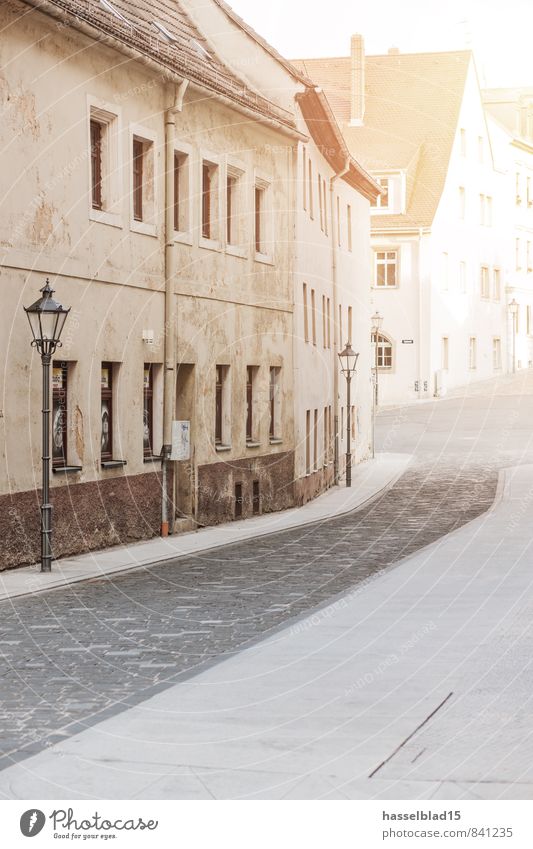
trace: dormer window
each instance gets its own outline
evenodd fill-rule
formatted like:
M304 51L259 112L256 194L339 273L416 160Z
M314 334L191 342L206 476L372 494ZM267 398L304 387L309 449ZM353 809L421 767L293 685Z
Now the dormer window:
M371 201L371 206L378 208L385 209L389 209L389 178L381 177L376 178L376 182L381 186L382 192L375 200Z

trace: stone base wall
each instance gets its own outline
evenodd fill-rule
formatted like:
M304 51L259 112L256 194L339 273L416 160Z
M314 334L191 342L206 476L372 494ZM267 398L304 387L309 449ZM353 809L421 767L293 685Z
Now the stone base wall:
M161 518L161 477L159 473L152 472L134 476L122 476L93 482L72 484L51 488L53 532L52 542L54 557L59 558L109 546L147 539L159 533ZM40 560L40 510L41 490L0 495L0 570L36 563Z
M334 480L334 466L331 462L329 465L295 481L295 505L300 506L315 498L323 492L333 486Z
M212 525L236 519L235 485L240 483L242 487L242 518L247 518L253 515L253 481L259 481L259 513L265 513L286 509L294 506L294 451L273 455L228 461L200 466L198 470L198 511L197 520L200 525Z

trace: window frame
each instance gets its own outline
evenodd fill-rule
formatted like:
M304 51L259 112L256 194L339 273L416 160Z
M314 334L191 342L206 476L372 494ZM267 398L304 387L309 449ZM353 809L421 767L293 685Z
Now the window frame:
M222 166L222 161L220 156L207 150L203 149L199 153L199 174L198 179L199 189L198 193L199 203L199 210L198 243L200 247L210 250L222 251L223 235L225 231L224 201L225 189L225 171ZM204 183L206 168L210 171L209 178L209 190L206 194ZM208 211L208 220L209 228L206 230L206 211Z
M91 221L119 228L123 227L122 152L122 147L120 143L122 122L122 113L121 108L91 95L87 95L87 149L89 153L88 158L88 216ZM92 148L91 125L93 121L101 126L104 131L100 141L101 199L101 208L94 208L92 194L93 178L92 169L93 159L91 154Z
M377 333L377 342L378 346L377 353L377 370L389 373L394 370L394 344L391 338L382 332ZM376 345L376 333L371 331L371 345ZM372 360L372 370L375 371L376 353L374 348ZM386 357L390 357L390 365L385 365ZM385 352L385 348L390 348L390 352L387 356Z
M69 448L68 429L69 395L69 362L61 360L52 360L52 410L51 433L51 446L50 453L51 457L52 469L63 468L68 465L68 454ZM56 411L61 404L62 411L61 416L62 452L61 456L55 455L56 442L55 438L56 428ZM55 371L61 371L61 378L62 384L60 388L55 386Z
M391 289L395 289L399 288L399 270L400 250L398 246L389 246L385 247L374 247L374 261L373 265L374 273L374 280L373 287L380 290ZM389 285L386 281L388 276L386 270L390 266L395 267L394 278L394 283ZM384 277L385 281L382 285L378 283L379 276L377 270L381 264L385 267ZM394 262L390 261L387 257L387 254L395 254ZM386 255L381 263L378 255L382 253Z
M100 456L101 462L106 462L113 461L114 439L113 426L114 428L114 387L115 383L114 376L114 364L110 361L101 361L100 396L101 401L100 406L101 411L100 416L101 423ZM104 452L103 447L103 402L108 401L108 432L109 436L108 441L109 445L109 449ZM108 387L102 386L104 368L108 371Z
M129 131L129 151L130 159L129 163L130 197L130 231L157 238L157 175L156 170L157 158L156 154L157 142L157 133L141 125L130 124ZM142 157L141 161L142 169L142 218L135 218L135 206L134 193L136 189L134 171L134 148L136 144L142 144Z
M143 363L143 454L145 458L150 458L154 456L154 363ZM148 447L145 443L144 436L146 432L146 420L145 415L147 411L148 406L148 428L149 438ZM148 370L148 386L146 382L146 373Z
M273 264L274 247L273 242L273 187L272 180L265 174L256 170L254 174L252 205L253 213L253 248L255 261L268 264ZM257 204L258 191L261 201L259 208ZM257 240L257 229L259 223L259 244Z
M185 244L192 245L194 200L193 177L193 150L192 146L180 140L174 140L174 171L173 188L174 192L173 205L174 210L173 217L174 241ZM178 175L179 192L185 195L183 199L179 199L178 214L176 218L176 160L181 157L184 161L181 165L181 181ZM186 228L177 230L176 225L180 223L180 211L184 209ZM180 185L184 182L186 186Z

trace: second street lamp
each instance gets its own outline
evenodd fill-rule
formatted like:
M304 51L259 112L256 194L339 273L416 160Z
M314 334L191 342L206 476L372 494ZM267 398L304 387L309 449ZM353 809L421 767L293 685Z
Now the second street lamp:
M376 411L378 403L378 358L379 332L382 326L383 318L377 309L371 318L371 330L374 340L375 345L374 358L374 377L372 391L373 389L372 418L372 457L375 458L375 425Z
M341 365L341 372L345 375L347 383L347 429L346 468L346 487L351 487L351 381L353 374L355 374L357 362L359 354L353 351L350 342L347 342L344 350L338 354Z
M33 337L31 345L36 347L41 357L43 374L42 441L42 494L41 517L41 572L50 572L52 557L51 539L52 529L52 507L49 496L50 468L50 366L53 354L61 344L60 337L70 308L66 309L52 297L54 293L47 278L45 286L41 289L42 297L25 310L29 321Z

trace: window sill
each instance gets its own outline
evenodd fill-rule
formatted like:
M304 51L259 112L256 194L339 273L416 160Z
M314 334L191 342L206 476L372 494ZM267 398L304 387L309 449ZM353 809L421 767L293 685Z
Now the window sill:
M72 474L81 472L83 467L75 465L66 465L62 466L56 466L52 468L53 474Z
M256 441L247 441L246 443L246 447L252 449L257 448L261 446L261 443Z
M214 449L218 452L223 452L230 451L232 446L231 445L221 444L216 444Z
M269 440L269 444L272 445L277 445L282 444L283 440L282 438L274 437L270 437Z
M255 252L255 261L262 264L269 265L274 265L273 259L271 255L259 252Z
M130 222L130 230L137 233L153 237L157 237L157 232L155 224L150 224L146 222L142 221L137 221L133 219Z
M149 456L148 455L144 456L143 461L145 463L156 462L161 460L161 456L159 455L153 455Z
M123 460L110 460L106 461L101 461L101 469L111 469L120 468L127 465L127 461Z
M375 290L380 290L397 289L399 288L398 284L392 285L384 285L372 284L371 288Z
M111 212L104 210L98 210L91 207L89 210L89 219L94 222L100 223L122 229L123 227L122 218L120 214Z
M174 242L184 244L191 246L193 245L193 238L191 232L179 231L174 231Z
M241 248L235 245L227 244L225 248L225 253L228 255L244 259L248 256L245 248Z
M201 236L199 240L199 247L209 250L219 252L221 251L221 245L220 241L213 239L208 239Z

